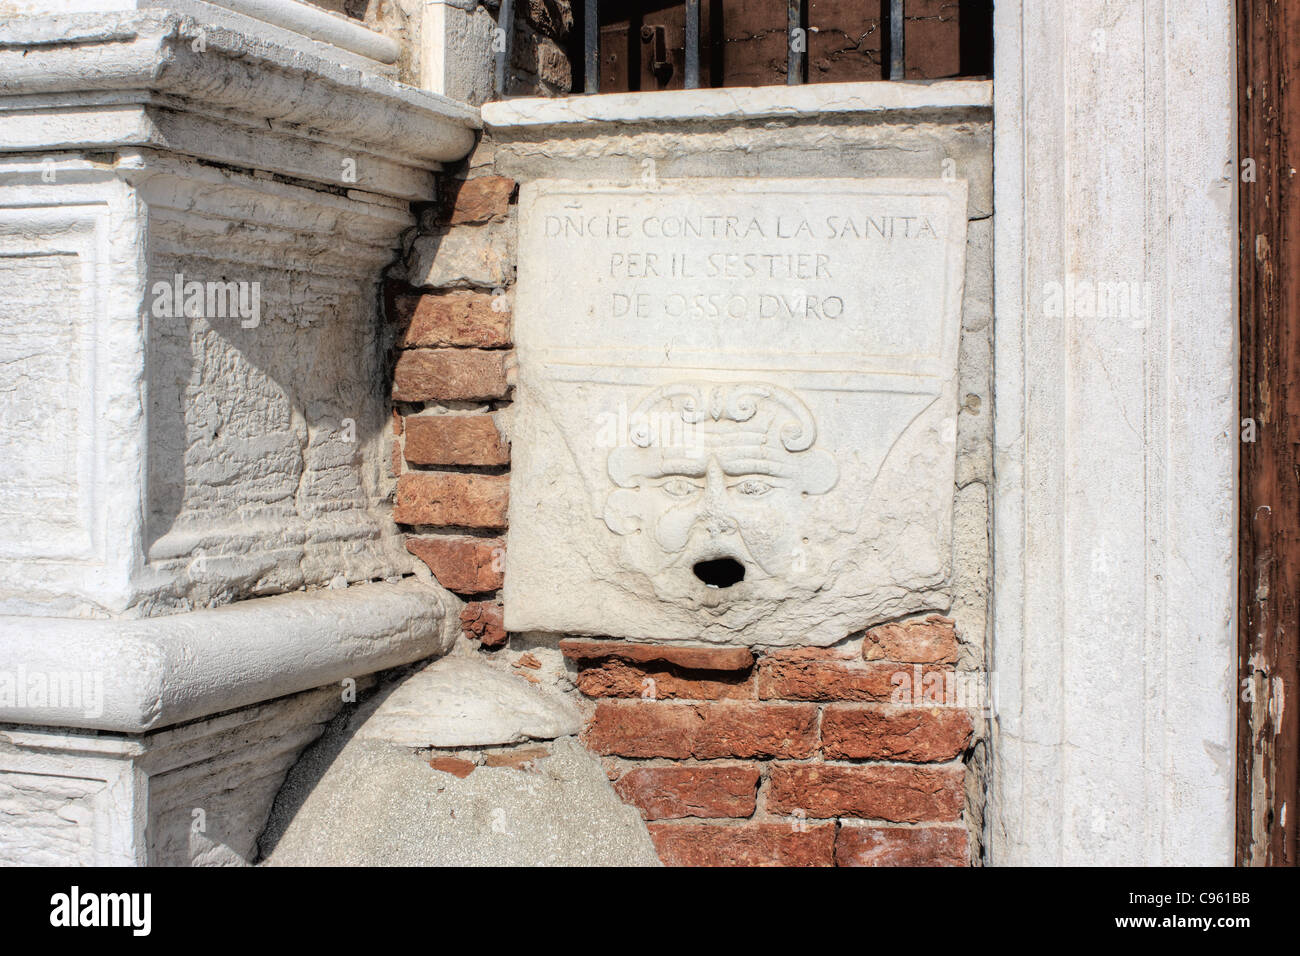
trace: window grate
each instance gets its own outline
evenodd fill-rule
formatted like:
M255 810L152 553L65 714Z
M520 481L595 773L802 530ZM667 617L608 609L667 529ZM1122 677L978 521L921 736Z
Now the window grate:
M579 12L584 22L570 56L583 75L577 87L586 93L880 80L898 81L990 76L992 55L992 0L785 0L783 10L781 0L584 0Z

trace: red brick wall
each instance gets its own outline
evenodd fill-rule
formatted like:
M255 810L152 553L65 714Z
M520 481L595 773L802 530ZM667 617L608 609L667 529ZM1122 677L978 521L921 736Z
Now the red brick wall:
M878 626L831 647L754 651L741 647L688 647L587 639L559 642L589 714L583 743L602 758L617 793L642 812L662 860L671 865L966 865L972 858L967 794L976 722L953 693L961 645L951 620L931 616ZM387 313L401 328L394 365L394 519L408 531L407 548L427 564L441 585L467 599L461 619L465 636L493 654L508 646L499 598L503 577L510 451L496 419L510 402L511 330L508 288L477 288L458 281L446 289L392 288ZM462 183L451 180L430 224L439 232L485 230L510 221L514 182L485 174Z
M640 809L663 861L673 865L965 865L969 862L964 763L975 729L970 712L952 705L958 644L951 620L935 616L900 624L883 625L831 648L796 648L754 653L742 648L691 648L590 640L564 640L559 646L577 666L576 686L596 703L583 738L588 748L603 756L617 793Z
M499 426L496 413L509 404L511 327L508 289L479 287L457 282L451 287L429 290L399 284L390 287L385 313L400 329L393 371L394 435L392 467L397 480L392 517L408 531L407 549L427 564L438 582L468 600L460 618L466 635L488 647L501 647L506 641L498 595L502 582L510 452ZM440 232L481 233L508 219L516 186L512 180L490 175L465 180L449 179L443 185L442 194L424 221Z

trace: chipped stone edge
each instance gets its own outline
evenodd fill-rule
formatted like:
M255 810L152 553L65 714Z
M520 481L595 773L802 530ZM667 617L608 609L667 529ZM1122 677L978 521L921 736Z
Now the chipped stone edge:
M459 626L449 593L416 578L392 584L382 582L254 599L223 607L141 620L96 620L0 616L0 672L12 675L19 687L32 675L43 675L52 685L62 674L102 681L102 704L96 713L74 706L0 705L0 722L140 733L281 697L445 653L455 641Z
M666 121L708 121L774 118L803 118L891 111L992 110L993 81L960 80L932 82L861 82L722 89L707 89L549 98L523 98L487 103L481 109L484 125L494 133L514 128L539 128L596 122L642 125Z

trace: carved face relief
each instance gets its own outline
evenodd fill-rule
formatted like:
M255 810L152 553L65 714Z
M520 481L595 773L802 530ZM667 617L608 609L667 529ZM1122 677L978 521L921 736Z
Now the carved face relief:
M771 384L750 382L733 384L677 383L656 389L635 409L629 443L610 452L606 472L616 488L607 499L604 518L608 529L623 537L625 561L649 575L659 595L712 602L709 590L736 587L736 597L764 589L763 582L797 580L810 569L806 545L812 497L826 494L838 481L839 469L831 454L815 447L817 429L808 407L792 392Z

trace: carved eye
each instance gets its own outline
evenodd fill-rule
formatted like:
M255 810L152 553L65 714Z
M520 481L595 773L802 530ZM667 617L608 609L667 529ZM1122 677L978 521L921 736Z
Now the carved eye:
M769 482L760 479L752 478L748 478L734 485L733 488L743 495L755 497L763 496L772 490L775 486Z
M685 497L693 494L699 490L699 486L688 479L681 477L675 477L669 479L661 485L662 489L668 494L675 497Z

